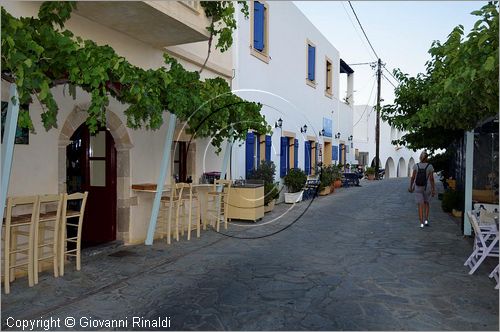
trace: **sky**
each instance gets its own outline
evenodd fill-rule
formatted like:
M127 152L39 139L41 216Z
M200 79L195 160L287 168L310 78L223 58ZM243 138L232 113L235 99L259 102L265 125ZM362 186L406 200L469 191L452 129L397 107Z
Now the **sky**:
M392 72L392 68L399 68L404 72L414 76L420 72L425 72L425 64L430 58L428 51L434 40L445 41L454 27L460 24L464 25L466 35L477 20L477 16L470 15L471 12L482 7L487 1L350 1L374 49L388 70ZM376 61L376 57L371 50L347 1L293 1L296 5L326 38L339 50L341 58L348 64L361 63ZM375 71L368 65L353 65L354 75L354 97L356 105L369 104L374 106L376 98ZM386 79L382 78L381 93L382 105L393 103L394 98L393 87ZM346 77L341 75L340 97L345 97L346 83ZM385 71L386 75L395 85L396 81Z

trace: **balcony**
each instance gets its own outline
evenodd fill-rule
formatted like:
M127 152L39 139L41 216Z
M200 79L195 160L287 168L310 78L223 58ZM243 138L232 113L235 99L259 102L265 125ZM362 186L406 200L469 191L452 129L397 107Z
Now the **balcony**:
M109 1L104 2L94 1L79 1L76 12L79 15L110 28L121 32L139 40L159 48L208 40L210 34L206 29L209 23L198 1Z

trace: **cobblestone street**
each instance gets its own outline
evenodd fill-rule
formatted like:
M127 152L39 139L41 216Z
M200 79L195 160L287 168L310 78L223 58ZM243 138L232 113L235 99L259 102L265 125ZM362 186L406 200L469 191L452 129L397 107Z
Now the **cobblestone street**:
M276 221L260 227L230 226L229 234L240 237L255 237L275 232L297 219L292 226L270 237L243 240L220 235L212 231L202 232L200 239L182 240L169 246L159 240L152 246L117 246L92 254L89 250L83 259L81 273L68 268L65 276L56 279L44 272L37 287L28 288L26 278L17 279L11 286L11 295L2 295L2 327L7 329L6 318L33 319L44 317L91 317L95 319L123 319L138 315L147 318L170 317L172 329L183 330L419 330L499 330L499 298L493 282L488 275L495 265L493 259L487 260L471 277L463 264L472 249L472 240L462 238L459 223L441 211L439 199L434 198L431 204L430 226L420 230L414 198L407 192L408 182L406 178L370 182L362 181L362 186L337 190L334 194L302 203L286 212L290 205L281 204L259 224L281 215Z

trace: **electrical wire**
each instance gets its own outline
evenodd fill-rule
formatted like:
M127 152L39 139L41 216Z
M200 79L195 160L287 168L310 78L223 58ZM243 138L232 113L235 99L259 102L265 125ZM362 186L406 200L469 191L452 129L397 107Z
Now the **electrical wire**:
M382 73L382 77L384 77L387 81L388 82L395 88L397 88L397 86L391 81L383 74Z
M375 86L376 80L377 79L374 79L372 87L369 98L368 99L367 104L366 102L365 108L363 112L358 120L354 125L353 123L353 128L363 119L363 115L364 115L367 109L372 98L372 94Z
M355 16L358 23L361 28L361 29L373 52L377 58L378 59L380 58L374 49L360 21L351 3L351 1L348 1L349 4Z
M397 79L386 67L384 63L383 67L396 81L397 82L399 83L400 82L399 79Z
M363 46L369 55L371 53L367 46L365 41L359 33L358 29L357 29L355 24L348 12L344 5L344 2L342 1L341 0L341 4L355 31L359 38Z

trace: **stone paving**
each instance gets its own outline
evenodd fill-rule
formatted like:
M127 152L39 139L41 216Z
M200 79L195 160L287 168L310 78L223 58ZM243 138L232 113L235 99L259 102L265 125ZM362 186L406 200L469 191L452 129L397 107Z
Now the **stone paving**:
M2 329L7 328L6 318L29 319L72 316L77 318L76 329L85 329L78 325L80 316L95 319L129 319L127 329L132 329L131 317L136 316L153 319L170 317L171 329L184 330L499 330L499 294L488 274L497 262L488 259L471 277L463 265L472 248L472 240L461 237L458 222L440 210L440 200L434 199L431 206L431 227L420 229L413 197L406 191L409 179L391 179L373 182L362 182L362 186L338 190L332 195L301 203L290 209L290 205L281 204L259 224L280 216L277 221L258 227L230 226L228 234L240 237L254 237L272 233L296 221L291 227L270 237L243 240L220 235L213 232L202 232L202 238L175 242L169 246L159 241L151 247L141 246L113 247L91 256L84 256L82 272L76 272L70 267L64 277L55 278L43 273L38 286L29 289L25 278L17 280L11 286L11 295L2 295Z

